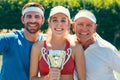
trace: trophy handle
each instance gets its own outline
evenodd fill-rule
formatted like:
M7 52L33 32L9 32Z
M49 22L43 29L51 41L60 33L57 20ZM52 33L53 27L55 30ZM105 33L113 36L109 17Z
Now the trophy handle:
M47 55L46 48L43 47L41 50L42 56L46 63L47 63L49 67L50 69L50 63L47 61L46 56Z
M63 67L67 62L69 60L72 53L72 49L70 48L68 48L66 52L66 54L67 58L65 59L61 68L62 70L63 68Z
M67 58L65 58L61 67L62 70L64 66L70 58L72 53L72 49L70 48L68 48L66 52L66 53L65 57ZM42 56L46 63L47 63L49 67L50 69L50 64L46 57L47 55L46 48L43 47L41 50Z

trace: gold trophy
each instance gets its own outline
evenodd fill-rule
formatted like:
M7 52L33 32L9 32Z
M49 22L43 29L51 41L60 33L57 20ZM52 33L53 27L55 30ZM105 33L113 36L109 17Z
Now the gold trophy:
M48 64L49 68L54 67L58 68L63 69L63 67L65 64L69 59L71 55L72 50L70 49L72 48L68 48L67 50L67 54L66 51L62 50L48 50L47 52L45 48L42 48L41 50L43 58L46 62Z

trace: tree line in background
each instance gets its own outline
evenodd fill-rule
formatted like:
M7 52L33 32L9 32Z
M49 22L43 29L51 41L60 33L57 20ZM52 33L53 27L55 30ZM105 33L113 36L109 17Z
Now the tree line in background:
M97 27L97 32L105 39L113 44L119 49L120 49L120 1L118 0L0 0L0 30L5 29L19 29L23 28L23 24L21 22L21 12L22 8L24 5L25 4L32 1L37 2L41 4L42 4L45 9L45 22L41 29L42 32L45 32L48 27L47 25L48 25L47 21L50 11L51 8L57 5L61 5L68 8L69 9L71 14L71 18L73 19L75 15L79 10L83 9L87 9L93 12L95 15L97 19L98 29ZM71 30L72 32L72 27Z

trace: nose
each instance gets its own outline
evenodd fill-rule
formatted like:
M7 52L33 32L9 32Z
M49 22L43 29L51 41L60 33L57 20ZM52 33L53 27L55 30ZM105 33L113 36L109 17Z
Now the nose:
M30 22L35 22L36 20L33 16L30 20Z
M87 26L85 25L84 24L81 28L81 30L86 31L88 30Z
M61 27L62 23L62 22L59 21L57 24L58 27Z

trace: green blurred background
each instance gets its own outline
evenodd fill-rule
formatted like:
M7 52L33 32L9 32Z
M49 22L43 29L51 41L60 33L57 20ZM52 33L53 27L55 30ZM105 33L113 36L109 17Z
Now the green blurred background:
M0 32L5 30L5 33L7 28L8 32L10 31L8 30L13 30L20 29L24 27L22 23L21 22L21 12L22 8L26 3L34 1L34 2L38 2L38 3L42 4L45 9L45 22L41 29L41 30L43 33L46 32L47 28L48 28L47 23L47 21L49 14L51 8L57 5L61 5L68 8L69 9L71 14L71 18L73 19L75 15L79 10L83 9L87 9L93 12L95 15L97 19L98 28L97 29L98 34L104 38L104 39L108 41L114 45L120 50L120 0L0 0ZM116 71L115 73L119 80L120 80L120 73L119 75ZM0 55L0 67L1 65L1 57ZM72 32L72 27L71 29L71 34Z
M19 29L23 28L23 24L21 22L21 10L25 3L32 2L32 1L37 2L43 5L45 9L45 18L46 20L42 28L41 29L42 32L45 32L48 26L47 25L47 21L49 14L51 8L57 5L61 5L68 8L70 11L72 19L73 19L75 14L80 10L83 9L87 9L93 12L95 15L97 19L98 29L97 27L97 32L105 39L114 45L119 49L120 49L120 0L0 0L0 30L5 29ZM72 27L71 30L72 32Z

